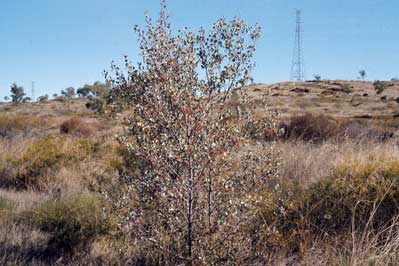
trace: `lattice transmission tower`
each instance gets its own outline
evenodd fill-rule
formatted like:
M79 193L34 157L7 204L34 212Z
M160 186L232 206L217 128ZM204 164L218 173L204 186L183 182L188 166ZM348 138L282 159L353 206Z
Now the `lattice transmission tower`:
M296 21L295 38L293 55L292 62L290 78L291 81L304 81L305 79L305 66L303 52L303 42L302 38L303 32L303 24L301 16L301 10L296 10Z

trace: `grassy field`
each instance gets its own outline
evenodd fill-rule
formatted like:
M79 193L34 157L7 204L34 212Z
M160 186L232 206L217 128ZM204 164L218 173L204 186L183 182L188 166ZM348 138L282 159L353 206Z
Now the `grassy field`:
M398 130L399 120L396 116L399 106L395 101L399 96L399 82L388 82L386 91L377 96L372 83L356 81L322 81L302 83L282 83L270 85L251 85L248 89L252 104L258 104L261 97L266 96L268 106L280 112L277 125L285 131L279 136L266 136L261 141L275 141L281 162L278 177L270 181L270 190L265 192L267 200L259 203L257 219L251 222L250 232L255 231L262 237L254 242L254 252L262 253L264 265L335 265L339 266L398 265L399 247L399 171ZM94 113L86 109L85 100L77 99L68 102L54 101L16 105L6 104L0 106L0 265L14 266L31 265L155 265L159 254L153 251L144 252L136 246L129 245L116 225L116 217L103 196L103 191L118 184L118 177L125 164L123 152L115 137L123 129L118 119Z

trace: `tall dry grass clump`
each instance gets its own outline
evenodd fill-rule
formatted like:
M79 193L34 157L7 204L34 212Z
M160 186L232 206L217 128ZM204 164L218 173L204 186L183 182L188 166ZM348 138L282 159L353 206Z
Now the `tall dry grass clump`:
M308 141L319 142L329 139L337 134L338 129L339 125L335 120L330 117L323 115L315 115L310 113L306 113L306 114L294 116L289 118L288 122L281 123L279 127L283 129L283 137L288 139Z
M395 262L399 242L395 236L399 212L399 184L397 180L399 173L399 154L396 142L377 142L368 140L361 142L348 140L342 143L328 142L318 145L300 142L280 143L283 161L280 180L276 188L264 192L265 196L259 207L259 217L253 221L252 233L261 229L261 237L255 239L260 251L272 250L273 264L283 257L293 256L292 259L305 265L311 265L312 261L317 265L372 265L383 265L382 262ZM297 161L294 165L290 158Z
M318 143L329 140L344 141L348 139L360 142L367 140L379 142L389 141L395 138L395 128L381 126L370 123L355 121L348 119L339 119L324 115L318 115L310 113L304 113L306 114L296 115L289 118L285 121L280 122L279 128L282 133L281 138L287 140L296 141L301 140L307 142L311 142Z
M77 117L73 117L63 122L60 126L60 133L67 134L76 135L74 136L88 137L96 133L99 129L99 124L94 122L90 122L81 118Z

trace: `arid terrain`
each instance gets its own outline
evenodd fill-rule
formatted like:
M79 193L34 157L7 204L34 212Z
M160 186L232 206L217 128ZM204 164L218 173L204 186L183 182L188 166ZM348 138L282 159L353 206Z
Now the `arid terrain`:
M307 112L311 112L328 115L338 118L360 118L364 117L377 118L391 118L397 113L399 105L395 100L399 97L399 81L386 82L386 89L380 94L376 94L373 82L335 80L335 81L286 82L268 85L253 85L249 87L249 92L255 101L263 95L267 95L267 102L271 107L276 108L284 115L289 115Z
M278 135L265 134L264 138L256 141L274 142L280 161L278 178L271 181L270 200L259 204L258 219L251 222L252 228L261 238L254 241L254 252L265 254L264 265L365 265L398 265L399 239L398 229L399 201L399 156L398 145L399 105L396 101L399 97L399 82L386 82L386 88L378 95L372 82L354 81L319 81L298 83L287 82L268 85L257 84L247 87L251 105L264 104L259 99L265 96L268 108L278 111L279 115L276 120ZM116 226L116 218L103 193L118 184L118 178L130 162L115 136L123 131L120 118L93 112L85 107L86 99L69 100L51 100L39 103L5 104L0 106L0 265L11 266L33 265L155 265L160 254L150 251L144 252L136 246L129 245Z

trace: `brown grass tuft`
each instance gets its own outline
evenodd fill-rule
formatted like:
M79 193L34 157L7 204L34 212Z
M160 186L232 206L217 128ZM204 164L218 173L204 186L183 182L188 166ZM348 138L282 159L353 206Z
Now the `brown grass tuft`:
M280 126L284 131L283 137L287 139L291 139L308 141L317 142L324 141L330 138L335 135L338 130L339 126L335 120L330 117L323 115L316 115L309 113L305 114L291 117L288 122L283 122Z
M99 124L95 122L89 122L77 117L73 117L73 118L67 120L62 123L60 127L60 133L65 134L69 134L77 136L87 137L95 134L95 132L99 130Z

